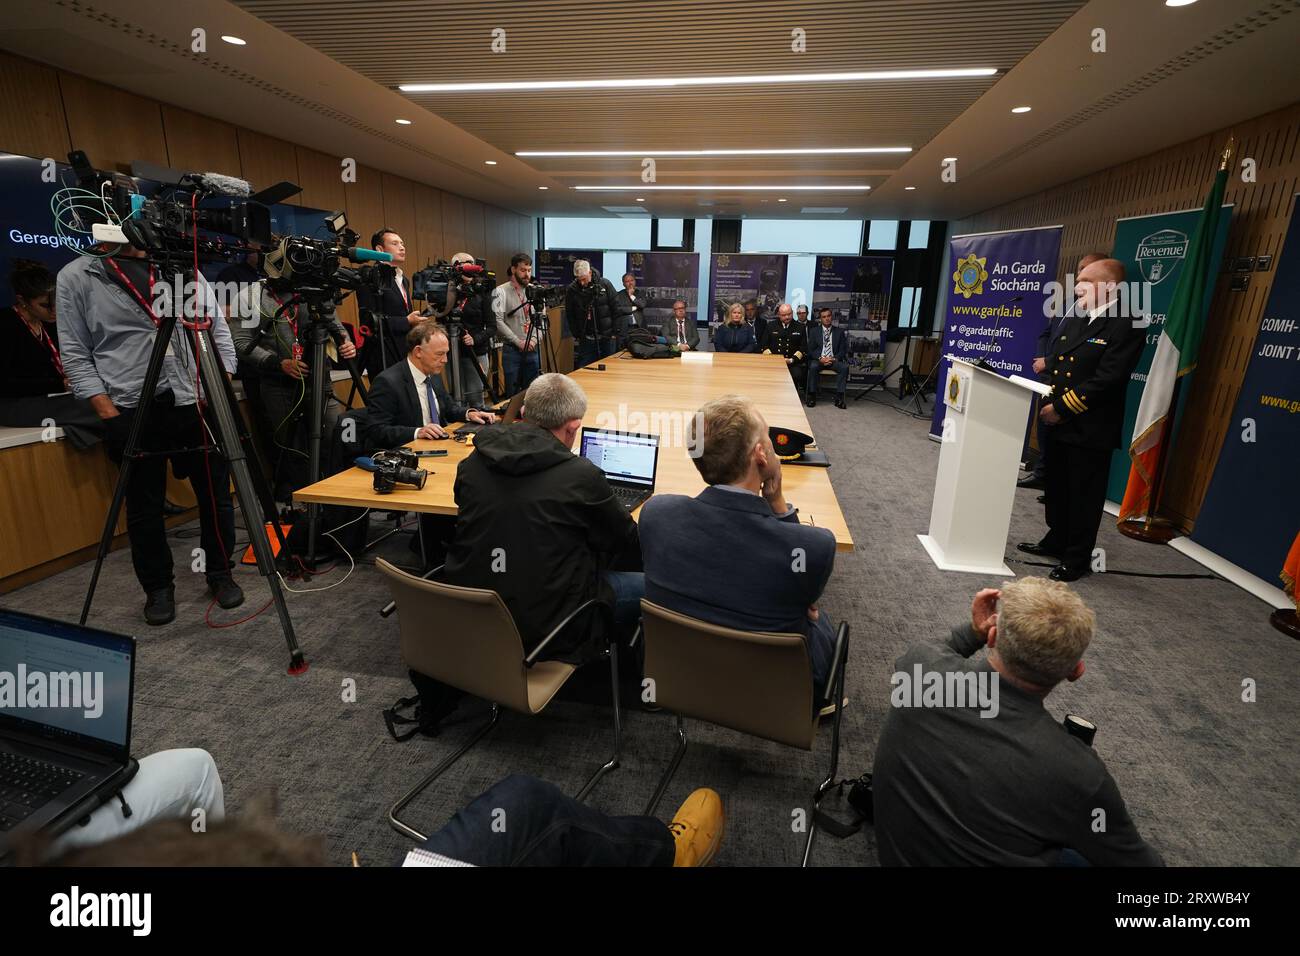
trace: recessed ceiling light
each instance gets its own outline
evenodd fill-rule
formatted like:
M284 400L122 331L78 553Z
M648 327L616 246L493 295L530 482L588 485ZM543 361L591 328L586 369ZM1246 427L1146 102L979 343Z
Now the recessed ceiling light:
M233 45L241 46L246 45L246 41L239 37L231 35L222 35L221 38L223 41Z
M491 160L485 160L484 163L491 166L497 165L497 161Z
M957 157L946 157L941 161L946 162L955 162L957 159Z
M639 202L644 203L646 200L643 198L637 198L636 201Z
M1191 5L1193 3L1197 0L1165 0L1166 6L1173 7L1179 7Z
M550 187L542 185L544 186L538 186L538 189L544 191L550 189L548 188Z
M907 191L913 191L917 188L913 185L908 185L903 188Z
M552 150L518 151L514 155L521 157L635 157L702 156L775 155L829 155L883 153L896 154L913 152L911 147L857 147L851 148L786 148L663 150L650 149L636 150L588 150L574 151Z
M782 203L789 201L785 198L778 198L777 202Z
M581 80L511 81L497 82L443 83L411 83L398 85L399 91L411 93L572 90L577 89L621 89L705 86L730 86L867 81L889 81L919 79L975 78L995 76L999 70L992 68L963 68L952 69L888 70L829 73L678 77L616 78Z
M869 185L741 185L716 184L712 185L648 185L626 186L576 186L571 188L577 191L593 191L616 192L657 190L655 191L715 191L720 192L745 191L749 192L768 191L788 191L827 192L864 191L871 190Z
M1028 106L1017 106L1010 111L1014 114L1026 113L1031 111L1032 107Z
M399 118L394 121L400 125L411 125L412 121L408 119Z

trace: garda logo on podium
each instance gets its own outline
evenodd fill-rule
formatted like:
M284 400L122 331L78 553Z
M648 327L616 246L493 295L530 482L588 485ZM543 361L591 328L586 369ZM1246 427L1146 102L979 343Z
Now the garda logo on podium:
M956 269L952 275L954 283L953 294L960 294L967 299L974 295L979 295L983 293L983 284L989 274L986 270L987 257L978 257L972 253L958 261Z
M949 369L944 395L945 405L959 412L964 412L969 385L969 375L966 370L953 367Z

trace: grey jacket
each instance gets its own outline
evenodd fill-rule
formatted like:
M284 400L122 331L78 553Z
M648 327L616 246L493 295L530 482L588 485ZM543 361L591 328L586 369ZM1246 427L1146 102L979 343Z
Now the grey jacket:
M509 281L494 288L492 299L492 309L498 334L505 341L517 349L523 348L525 334L525 313L529 311L529 307L515 309L520 301L513 283ZM532 339L536 341L536 333Z
M117 407L136 407L158 329L139 303L112 277L104 260L81 256L59 270L56 291L57 324L61 359L74 395L83 400L104 393ZM178 321L160 373L158 391L172 390L177 406L196 404L196 368L191 345ZM226 372L233 373L236 368L236 354L228 324L211 286L200 278L205 313L212 317L212 337ZM160 319L167 308L162 289L169 289L171 301L176 299L174 283L160 277L155 285L152 304ZM149 289L138 290L147 298Z

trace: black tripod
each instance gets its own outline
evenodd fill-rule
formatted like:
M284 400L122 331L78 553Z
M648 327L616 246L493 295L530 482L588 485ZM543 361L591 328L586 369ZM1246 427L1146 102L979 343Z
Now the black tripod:
M305 331L309 350L309 385L311 396L308 441L308 479L311 484L321 480L321 445L325 412L326 390L332 388L328 373L327 348L331 333L324 309L325 301L333 298L332 290L311 289L295 291L276 313L276 318L303 303L307 306L309 322ZM309 502L306 568L315 572L320 505ZM350 408L352 396L359 394L364 404L368 394L354 360L341 358L353 381L348 403Z
M302 675L309 666L296 640L267 536L251 531L276 513L272 495L264 480L261 461L240 416L236 414L234 392L221 365L205 307L203 317L181 323L189 335L185 337L195 359L203 395L215 419L219 446L215 450L228 461L260 574L267 580L291 657L288 674ZM165 357L175 332L177 302L166 317L156 318L158 327L136 410L129 431L117 481L79 622L86 623L104 560L110 549L135 462L145 454L138 450ZM182 283L179 288L193 288L194 270L183 265L177 271ZM258 468L250 469L247 455L250 449ZM161 254L160 270L166 270L168 256ZM249 520L260 510L263 514L262 521ZM203 282L197 286L202 296L208 287ZM271 521L276 534L280 535L278 523ZM185 263L184 253L178 259Z
M549 321L544 310L540 310L535 303L527 299L506 314L507 318L526 305L532 305L528 331L521 350L521 360L515 381L506 385L512 396L522 389L525 371L522 356L528 354L530 344L535 342L539 355L539 373L556 370L557 364L554 347L549 335Z
M921 416L925 414L923 406L926 391L929 387L929 376L920 380L911 369L910 358L910 346L913 336L907 335L905 339L905 349L904 356L897 367L888 371L879 379L866 387L853 396L855 402L875 389L885 387L888 380L895 374L902 372L899 382L899 399L909 392L913 395L911 403L915 409L914 414Z

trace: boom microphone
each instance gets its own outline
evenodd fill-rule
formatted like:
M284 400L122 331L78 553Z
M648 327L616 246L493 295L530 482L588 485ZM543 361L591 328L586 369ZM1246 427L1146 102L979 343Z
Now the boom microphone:
M190 178L198 184L210 191L221 195L242 198L248 198L252 193L252 188L249 182L239 178L213 172L191 173Z

